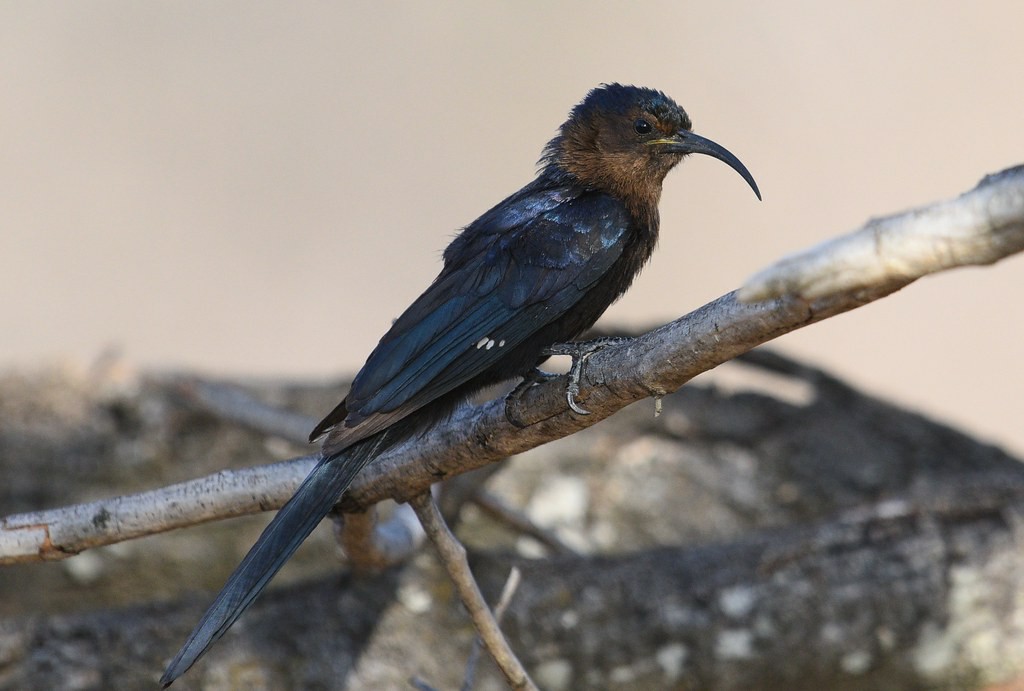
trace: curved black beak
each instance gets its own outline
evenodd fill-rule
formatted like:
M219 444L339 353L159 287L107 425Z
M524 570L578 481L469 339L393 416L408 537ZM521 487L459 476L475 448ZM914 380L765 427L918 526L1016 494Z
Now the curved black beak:
M669 153L689 154L694 153L709 155L722 161L739 173L752 189L759 200L762 198L757 185L750 173L740 160L725 148L711 140L696 134L688 130L680 130L674 137L657 140L651 143L663 145L662 151Z

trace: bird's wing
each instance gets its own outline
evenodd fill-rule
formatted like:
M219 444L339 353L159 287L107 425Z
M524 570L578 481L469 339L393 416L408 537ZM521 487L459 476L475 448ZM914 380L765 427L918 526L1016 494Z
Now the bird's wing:
M477 376L541 328L565 315L622 254L629 224L628 212L614 198L598 193L552 196L550 189L540 201L533 195L504 202L468 228L445 253L445 267L432 285L395 322L367 360L344 402L345 420L332 431L332 447L336 449L368 437Z

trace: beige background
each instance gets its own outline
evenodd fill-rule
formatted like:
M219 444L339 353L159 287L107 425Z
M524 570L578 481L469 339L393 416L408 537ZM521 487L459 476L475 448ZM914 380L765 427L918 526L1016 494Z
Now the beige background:
M870 217L955 195L987 173L1024 161L1024 6L1017 2L697 3L546 3L460 4L180 2L2 3L0 17L0 368L40 366L56 359L87 364L112 346L133 363L158 368L198 367L211 373L327 377L356 368L394 318L437 272L440 251L456 229L529 180L539 153L571 106L600 81L623 81L662 88L689 109L697 130L732 149L754 173L765 195L760 205L733 171L709 158L691 159L665 183L661 250L630 294L609 312L608 322L642 324L671 319L735 287L772 259L855 227ZM963 270L922 281L883 302L781 339L779 346L833 369L874 392L908 403L1024 453L1024 365L1020 359L1024 260L1016 258L990 269Z

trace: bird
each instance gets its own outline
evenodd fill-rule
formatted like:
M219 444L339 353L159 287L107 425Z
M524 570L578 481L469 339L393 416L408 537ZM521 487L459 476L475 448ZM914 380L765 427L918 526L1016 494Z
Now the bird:
M442 268L433 282L392 324L355 377L345 398L312 430L310 441L323 440L317 464L274 518L229 579L160 679L164 689L184 673L225 633L341 497L361 470L386 450L440 422L470 396L488 386L522 377L528 383L551 352L571 352L576 376L587 349L575 342L630 285L654 252L659 232L659 202L665 177L689 153L717 158L734 169L761 199L759 188L747 168L729 150L693 132L688 113L660 90L608 82L588 91L543 150L534 179L464 228L444 250ZM582 415L585 411L574 402L572 381L566 393L570 407Z

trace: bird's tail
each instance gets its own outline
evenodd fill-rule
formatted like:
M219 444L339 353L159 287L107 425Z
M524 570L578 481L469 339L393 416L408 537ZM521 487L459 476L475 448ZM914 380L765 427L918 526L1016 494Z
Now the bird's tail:
M271 579L336 503L362 468L386 447L387 431L336 454L322 459L302 483L294 495L280 510L236 569L166 670L160 681L164 689L192 666L215 641L219 639L266 586Z

